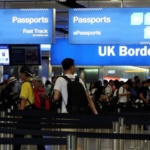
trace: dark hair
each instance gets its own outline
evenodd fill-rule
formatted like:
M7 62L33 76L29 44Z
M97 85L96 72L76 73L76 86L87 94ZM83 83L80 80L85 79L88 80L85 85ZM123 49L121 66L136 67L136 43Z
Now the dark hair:
M150 83L150 79L148 79L147 78L146 83Z
M89 91L91 92L92 88L93 87L91 87L93 83L95 88L95 83L93 82L90 83Z
M131 88L133 84L130 80L124 83L128 85L129 85Z
M135 83L137 84L141 82L140 78L139 80L138 78Z
M146 82L147 81L142 81L142 85L144 85Z
M132 82L132 79L128 79L127 82Z
M52 83L48 80L45 82L45 86L49 85L50 84Z
M124 81L120 81L120 86L122 86L126 83Z
M94 86L95 86L96 89L98 89L102 86L100 82L98 81L96 81Z
M114 83L116 89L119 89L121 85L121 83L117 80L115 80Z
M54 79L58 79L57 78L55 75L53 78L52 76L52 82Z
M63 70L66 70L64 71L69 70L73 65L74 67L74 60L70 58L67 58L63 60L62 63Z
M20 70L20 73L24 73L27 77L32 77L33 75L33 73L31 72L29 67L25 65L26 66L22 66Z
M135 80L139 79L139 76L135 76L134 79Z
M111 80L108 82L111 83L115 81Z
M103 83L104 85L108 85L108 81L106 80L104 80Z

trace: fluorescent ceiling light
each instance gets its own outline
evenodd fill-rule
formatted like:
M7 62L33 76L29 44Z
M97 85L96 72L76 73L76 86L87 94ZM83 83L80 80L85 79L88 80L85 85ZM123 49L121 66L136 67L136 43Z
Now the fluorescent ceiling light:
M138 72L136 73L141 72L148 72L145 70L125 70L126 73L133 73L136 72L134 73Z
M60 2L66 2L66 0L57 0Z
M109 1L119 2L121 0L111 0Z

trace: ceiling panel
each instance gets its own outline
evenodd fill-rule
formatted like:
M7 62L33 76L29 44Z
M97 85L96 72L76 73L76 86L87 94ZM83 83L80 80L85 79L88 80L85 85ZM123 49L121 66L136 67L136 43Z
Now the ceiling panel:
M93 8L111 8L112 7L113 8L118 7L116 8L121 7L121 2L117 1L118 2L108 1L88 1L90 2L82 1L78 1L78 3L86 7Z
M137 1L136 2L134 1L126 1L123 3L124 7L150 7L150 1L139 1L141 2Z
M2 2L0 2L0 7L1 9L4 8L4 3Z
M34 8L35 7L36 9L36 3L34 2L6 2L5 4L5 8Z

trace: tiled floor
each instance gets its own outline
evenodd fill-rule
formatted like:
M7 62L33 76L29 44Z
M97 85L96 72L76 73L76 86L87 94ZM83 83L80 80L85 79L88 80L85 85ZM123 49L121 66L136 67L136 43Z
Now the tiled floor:
M106 139L102 139L98 141L99 140L93 139L88 139L88 146L87 150L113 150L113 140ZM128 149L136 150L150 150L150 149L148 149L148 142L146 141L134 141L125 140L124 143L124 150L130 150ZM46 150L59 150L58 146L46 146ZM26 146L22 146L22 150L36 150L36 146L33 146L29 148L29 147L27 148ZM83 139L79 139L79 143L83 149L84 150L86 150L84 147L84 141ZM100 145L100 149L98 146L98 142L101 142L99 143ZM115 150L122 150L121 148L120 148L116 149ZM137 147L133 146L136 145L136 142L137 142ZM107 131L102 131L105 132L109 132ZM132 132L130 131L125 131L128 132ZM140 146L143 145L142 147ZM146 131L145 133L147 133Z

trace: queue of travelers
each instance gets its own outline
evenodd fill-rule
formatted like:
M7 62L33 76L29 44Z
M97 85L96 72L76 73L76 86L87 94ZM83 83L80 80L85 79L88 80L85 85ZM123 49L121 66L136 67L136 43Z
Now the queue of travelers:
M135 76L133 80L132 79L128 79L126 82L115 80L116 81L110 80L111 81L104 80L102 84L102 81L92 82L90 85L89 92L92 97L93 101L110 101L115 99L119 103L127 103L128 101L145 103L149 103L150 101L150 88L149 90L150 84L150 79L144 80L146 81L141 81L138 76Z
M95 105L95 101L107 101L107 102L115 100L119 103L126 103L129 101L139 101L143 103L149 103L150 97L150 93L149 89L150 83L150 79L145 81L141 81L138 76L135 76L134 80L130 79L126 82L115 80L116 81L110 80L111 81L104 80L103 82L99 80L90 84L89 91L82 79L74 75L75 71L75 67L74 60L70 58L67 58L62 61L62 67L65 75L61 76L53 77L51 83L48 79L45 84L41 86L45 88L44 90L44 94L50 102L51 106L50 110L55 110L59 108L61 113L84 114L89 113L98 114L97 108ZM31 110L36 108L33 106L35 102L35 98L37 98L37 95L35 95L35 90L32 84L34 79L34 75L28 66L22 66L20 70L20 76L21 82L17 81L17 80L14 76L10 75L7 81L0 84L0 98L1 102L11 106L13 105L16 109L24 111L25 110ZM14 145L14 150L20 150L21 145ZM42 145L38 145L38 150L45 150L45 147ZM77 150L82 150L81 145L77 145ZM60 150L66 150L66 146L62 146ZM13 135L16 137L22 137L25 135ZM70 131L76 132L74 128Z

